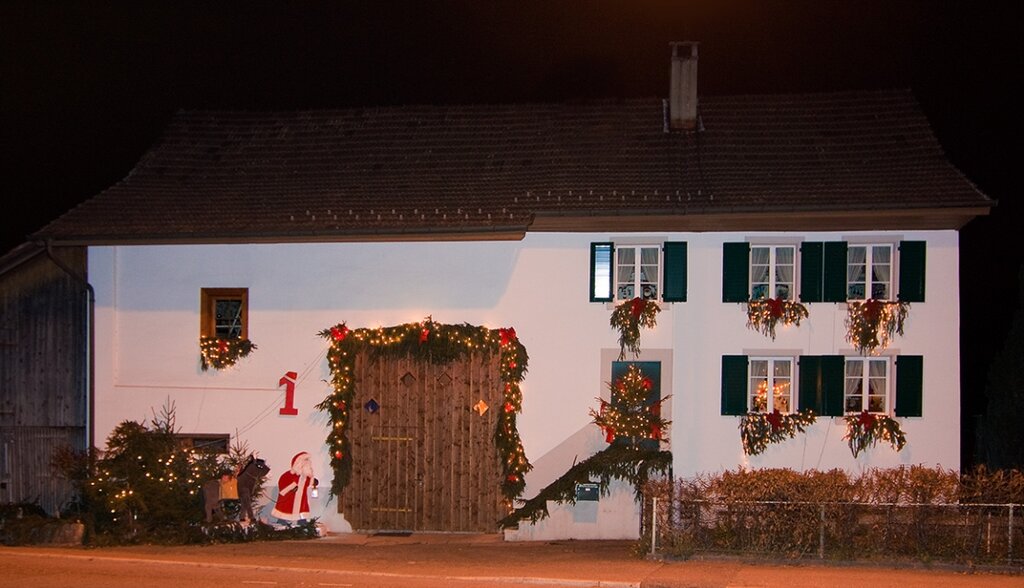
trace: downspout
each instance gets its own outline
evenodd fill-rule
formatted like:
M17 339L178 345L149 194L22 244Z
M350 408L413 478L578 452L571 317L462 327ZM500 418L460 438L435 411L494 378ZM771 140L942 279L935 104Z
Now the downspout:
M84 286L87 296L87 348L85 362L85 367L87 375L87 388L86 449L89 466L91 472L94 464L95 430L95 378L93 369L95 346L95 331L94 327L95 313L95 292L93 287L84 277L80 276L52 253L52 240L48 239L44 242L47 256L54 264L75 281Z

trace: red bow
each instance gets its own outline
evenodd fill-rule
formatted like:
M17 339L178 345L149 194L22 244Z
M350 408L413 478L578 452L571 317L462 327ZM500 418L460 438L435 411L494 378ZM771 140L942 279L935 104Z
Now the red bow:
M783 314L783 308L784 308L782 299L778 298L770 298L766 300L770 316L774 318L780 318Z
M614 428L610 427L605 427L606 439L606 443L610 444L614 442L615 438L615 432Z
M631 302L631 313L634 319L638 319L642 314L646 306L646 302L640 298L636 296Z
M501 341L501 346L503 347L516 340L517 336L514 328L505 329L499 329Z
M650 426L650 437L653 439L661 439L661 429L658 424L652 423Z
M218 350L220 354L224 354L228 352L229 348L229 344L226 340L218 339L217 342Z
M340 327L332 327L330 330L330 334L334 341L339 342L345 339L349 331L346 325L342 324Z
M773 412L767 415L766 419L771 426L774 431L782 427L783 418L782 415L778 409L774 409Z
M866 430L872 429L876 423L877 419L874 415L865 410L858 416L858 420L862 427Z
M429 336L430 332L431 331L427 328L423 328L421 331L419 338L419 343L421 344L426 342Z

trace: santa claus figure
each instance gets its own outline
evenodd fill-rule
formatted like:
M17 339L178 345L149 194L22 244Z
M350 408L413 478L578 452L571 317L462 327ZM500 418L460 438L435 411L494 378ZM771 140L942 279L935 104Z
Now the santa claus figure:
M313 477L313 469L310 455L306 452L300 452L293 457L290 470L281 475L278 482L279 494L274 508L271 515L281 520L295 521L309 518L309 512L308 489L318 487L318 480Z

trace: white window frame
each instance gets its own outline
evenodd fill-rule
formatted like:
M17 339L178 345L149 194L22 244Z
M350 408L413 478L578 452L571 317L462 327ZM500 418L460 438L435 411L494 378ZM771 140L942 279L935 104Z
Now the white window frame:
M896 286L897 272L897 254L898 248L895 243L887 241L878 241L876 242L848 242L847 249L846 274L846 292L847 300L866 300L874 297L873 290L876 283L874 279L874 268L880 264L875 262L875 247L884 247L889 250L889 278L887 284L887 296L878 300L894 300L894 291ZM864 272L864 296L856 297L851 294L850 268L851 266L850 257L852 250L861 248L865 250Z
M750 242L750 248L748 270L749 295L752 300L764 298L776 298L779 284L776 279L778 266L777 257L778 250L782 248L790 249L792 253L792 281L788 283L790 288L785 300L796 300L797 280L797 258L798 246L790 243L760 243ZM765 282L755 282L754 270L755 264L755 249L769 249L767 294L763 296L755 296L754 292L755 286Z
M771 413L775 408L775 395L766 393L775 387L775 372L774 367L777 362L784 362L789 364L788 386L789 407L785 410L778 411L784 414L793 414L799 409L795 406L797 397L795 393L796 373L796 358L791 356L772 356L760 355L748 357L747 407L749 413ZM765 403L763 409L759 409L755 404L755 381L754 362L766 362L766 373L763 381L765 385Z
M894 408L894 365L893 356L880 356L858 357L847 356L844 361L843 404L843 414L858 414L865 410L874 414L890 415ZM872 378L870 371L870 367L872 363L885 366L885 371L881 394L864 393L865 389L870 393L870 382ZM850 383L858 379L860 383L860 394L849 395ZM850 364L861 364L860 376L850 376ZM884 405L880 410L872 406L871 399L880 397ZM850 399L860 395L860 406L855 409L849 406Z
M624 243L616 241L613 254L612 266L613 289L615 302L621 302L638 297L647 300L660 300L663 293L663 250L662 243ZM657 255L657 262L654 268L653 281L641 282L642 256L641 251L644 249L654 249ZM620 281L620 256L622 252L631 249L634 253L633 267L634 277L632 284ZM642 290L644 283L655 285L653 293L645 295ZM632 296L623 295L620 289L630 284L633 288Z

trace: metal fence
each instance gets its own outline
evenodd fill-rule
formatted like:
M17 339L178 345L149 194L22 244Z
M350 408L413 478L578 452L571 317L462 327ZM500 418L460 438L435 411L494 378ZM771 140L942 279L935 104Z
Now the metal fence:
M67 481L59 477L51 466L51 459L58 448L68 446L81 449L85 443L85 428L80 427L1 426L0 431L0 503L36 503L50 514L56 514L73 497L73 489Z
M730 553L770 555L794 558L899 560L910 559L964 563L1024 564L1024 504L944 504L734 501L724 502L673 500L655 497L645 500L644 537L649 540L651 553L684 556L700 553Z

